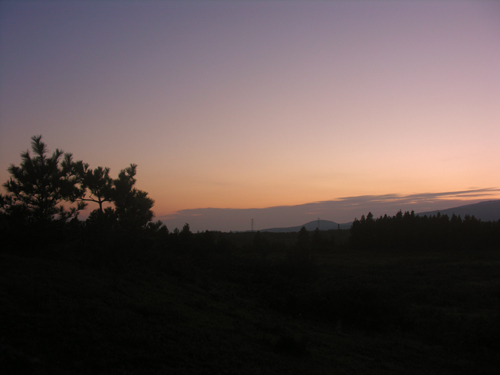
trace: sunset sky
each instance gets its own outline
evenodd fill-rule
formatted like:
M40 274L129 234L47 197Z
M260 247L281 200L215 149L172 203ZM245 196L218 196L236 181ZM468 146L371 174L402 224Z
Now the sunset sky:
M60 1L4 1L0 3L0 183L7 181L9 164L20 164L20 153L30 148L30 136L41 134L51 151L58 147L95 167L108 166L113 176L131 163L138 164L137 187L148 192L155 201L155 217L165 219L170 230L189 221L193 230L249 230L251 217L260 215L255 228L304 224L306 217L346 222L373 206L376 214L395 214L397 209L431 210L500 197L500 1ZM269 207L302 205L329 201L338 202L319 211L304 207L303 215L266 216ZM394 205L380 207L379 202L390 202Z

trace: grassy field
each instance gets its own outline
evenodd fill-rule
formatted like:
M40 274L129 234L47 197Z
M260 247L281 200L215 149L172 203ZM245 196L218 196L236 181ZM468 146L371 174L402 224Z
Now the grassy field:
M286 246L293 240L283 234L267 234L266 252L251 246L253 234L218 234L226 240L223 250L147 248L99 253L103 249L86 252L68 245L47 249L6 249L0 255L0 367L3 374L29 373L34 374L236 374L496 374L500 373L500 250L478 251L370 251L352 250L344 246L312 254L305 254Z

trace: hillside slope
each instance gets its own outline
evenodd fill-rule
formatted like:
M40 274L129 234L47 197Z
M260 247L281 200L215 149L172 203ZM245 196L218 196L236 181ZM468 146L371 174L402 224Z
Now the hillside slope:
M492 201L487 201L474 204L466 205L442 210L438 210L420 213L417 214L422 216L426 215L431 216L437 215L439 213L442 215L447 215L451 217L454 214L461 217L462 219L467 215L474 216L478 219L480 219L483 221L496 221L500 220L500 200L494 200Z
M500 367L497 335L500 331L494 323L499 305L496 296L500 282L496 266L500 261L497 253L470 254L406 253L359 252L348 250L319 254L317 260L276 252L269 253L267 258L233 249L231 253L219 254L202 252L142 249L138 251L125 250L106 259L106 254L73 253L66 248L48 254L0 253L0 315L3 321L0 341L0 367L5 374L29 373L36 374L340 374L497 374Z

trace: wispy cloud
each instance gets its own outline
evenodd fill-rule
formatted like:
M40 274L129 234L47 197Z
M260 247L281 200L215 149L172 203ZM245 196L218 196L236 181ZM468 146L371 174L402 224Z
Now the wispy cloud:
M196 231L210 230L233 231L249 230L253 218L255 229L263 229L273 227L283 227L300 225L318 218L342 223L349 222L371 212L377 217L385 214L394 215L398 210L421 212L446 209L466 204L471 204L490 199L498 199L500 189L496 188L469 189L468 190L404 195L396 194L370 195L343 197L334 200L314 202L301 205L248 209L205 208L180 210L173 214L159 217L170 229L183 227L184 223L189 223L191 228Z

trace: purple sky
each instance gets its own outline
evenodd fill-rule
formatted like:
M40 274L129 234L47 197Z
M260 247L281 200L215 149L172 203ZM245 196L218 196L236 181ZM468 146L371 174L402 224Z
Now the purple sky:
M351 204L323 210L321 219L349 222L358 197L413 196L407 206L431 205L420 194L435 194L431 209L447 208L466 199L498 199L500 183L500 2L492 1L317 1L186 1L98 1L4 1L0 3L0 181L7 181L9 163L20 164L20 153L30 147L30 136L41 134L51 150L60 148L92 165L110 167L113 176L131 163L138 163L138 186L155 199L155 216L173 218L169 225L178 225L194 212L192 229L244 230L249 226L248 210L346 200ZM196 210L210 208L240 209L238 219L206 217ZM291 217L276 217L263 210L274 221L261 227L288 225ZM485 195L454 196L447 193L473 189ZM395 213L396 206L388 206L389 214Z

